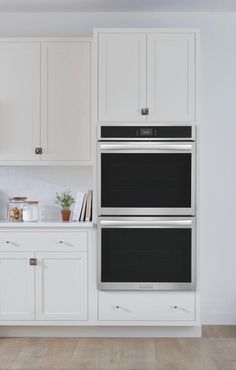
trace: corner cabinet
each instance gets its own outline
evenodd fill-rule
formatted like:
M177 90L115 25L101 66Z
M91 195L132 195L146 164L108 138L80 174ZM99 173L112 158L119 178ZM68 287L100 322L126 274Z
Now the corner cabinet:
M0 56L1 60L0 73L0 164L91 164L91 97L91 39L38 40L34 42L23 40L0 39Z
M197 42L198 32L194 30L149 30L115 29L101 30L97 29L95 33L95 40L97 44L98 105L97 110L97 121L104 124L120 123L124 122L129 123L163 123L167 124L196 122L196 86Z

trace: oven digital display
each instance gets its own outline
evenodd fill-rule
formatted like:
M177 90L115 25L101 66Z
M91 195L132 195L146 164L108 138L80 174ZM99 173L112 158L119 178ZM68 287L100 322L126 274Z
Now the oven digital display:
M153 136L153 129L151 128L140 128L140 136Z

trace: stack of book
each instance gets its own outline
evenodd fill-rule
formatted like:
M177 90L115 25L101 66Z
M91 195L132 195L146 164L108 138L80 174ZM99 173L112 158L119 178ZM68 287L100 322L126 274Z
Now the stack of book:
M84 193L80 192L77 193L76 201L73 214L73 221L83 221L88 222L92 221L92 190L89 190L88 193Z

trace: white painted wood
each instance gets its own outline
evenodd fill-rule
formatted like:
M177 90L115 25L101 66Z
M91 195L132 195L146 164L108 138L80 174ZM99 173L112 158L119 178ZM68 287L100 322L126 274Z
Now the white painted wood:
M103 33L99 34L98 76L98 120L101 122L117 122L121 121L132 122L145 122L146 117L141 115L141 109L146 107L146 34L142 32L136 34L126 33L121 31L120 33Z
M147 105L149 109L148 121L153 122L195 122L195 33L147 33Z
M118 327L111 326L107 327L99 327L93 326L89 327L81 326L79 327L75 324L71 327L52 326L55 324L44 323L49 327L41 326L26 326L24 321L24 327L22 324L20 327L14 326L1 326L0 331L0 337L119 337L117 338L126 337L147 337L151 338L156 337L195 337L201 337L201 326L187 326L177 327L173 326L165 327L138 327L140 326L132 327L128 326L124 327L123 325Z
M85 252L41 252L43 253L37 252L36 256L38 260L38 266L36 266L36 320L87 320L87 253Z
M91 46L90 42L66 42L62 43L50 42L43 42L41 48L41 104L42 114L41 118L42 140L42 146L43 150L42 161L91 161L90 134L90 110L91 78Z
M40 159L34 152L35 148L40 145L40 44L31 42L0 42L0 141L0 161L8 161L13 160L17 162L20 160L29 161L36 161Z
M1 252L0 255L0 320L34 320L34 267L29 265L29 259L35 256L33 253L17 252L13 253Z
M193 321L195 318L195 292L140 292L142 291L134 292L109 292L101 291L99 294L99 308L98 319L102 321L113 321L117 320L122 321L174 321Z
M0 232L0 251L40 251L53 251L57 252L64 251L72 252L77 251L87 251L88 247L88 232L86 231L77 232L72 230L67 232L65 231L35 231L31 229L27 230L23 230L14 232L11 230Z

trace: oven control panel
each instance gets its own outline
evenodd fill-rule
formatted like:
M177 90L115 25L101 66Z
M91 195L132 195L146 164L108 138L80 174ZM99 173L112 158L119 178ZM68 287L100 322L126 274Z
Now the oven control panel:
M100 129L100 138L98 139L105 140L109 139L112 140L136 140L134 139L143 140L150 140L148 139L157 140L159 139L164 140L194 140L194 133L193 126L101 126Z

